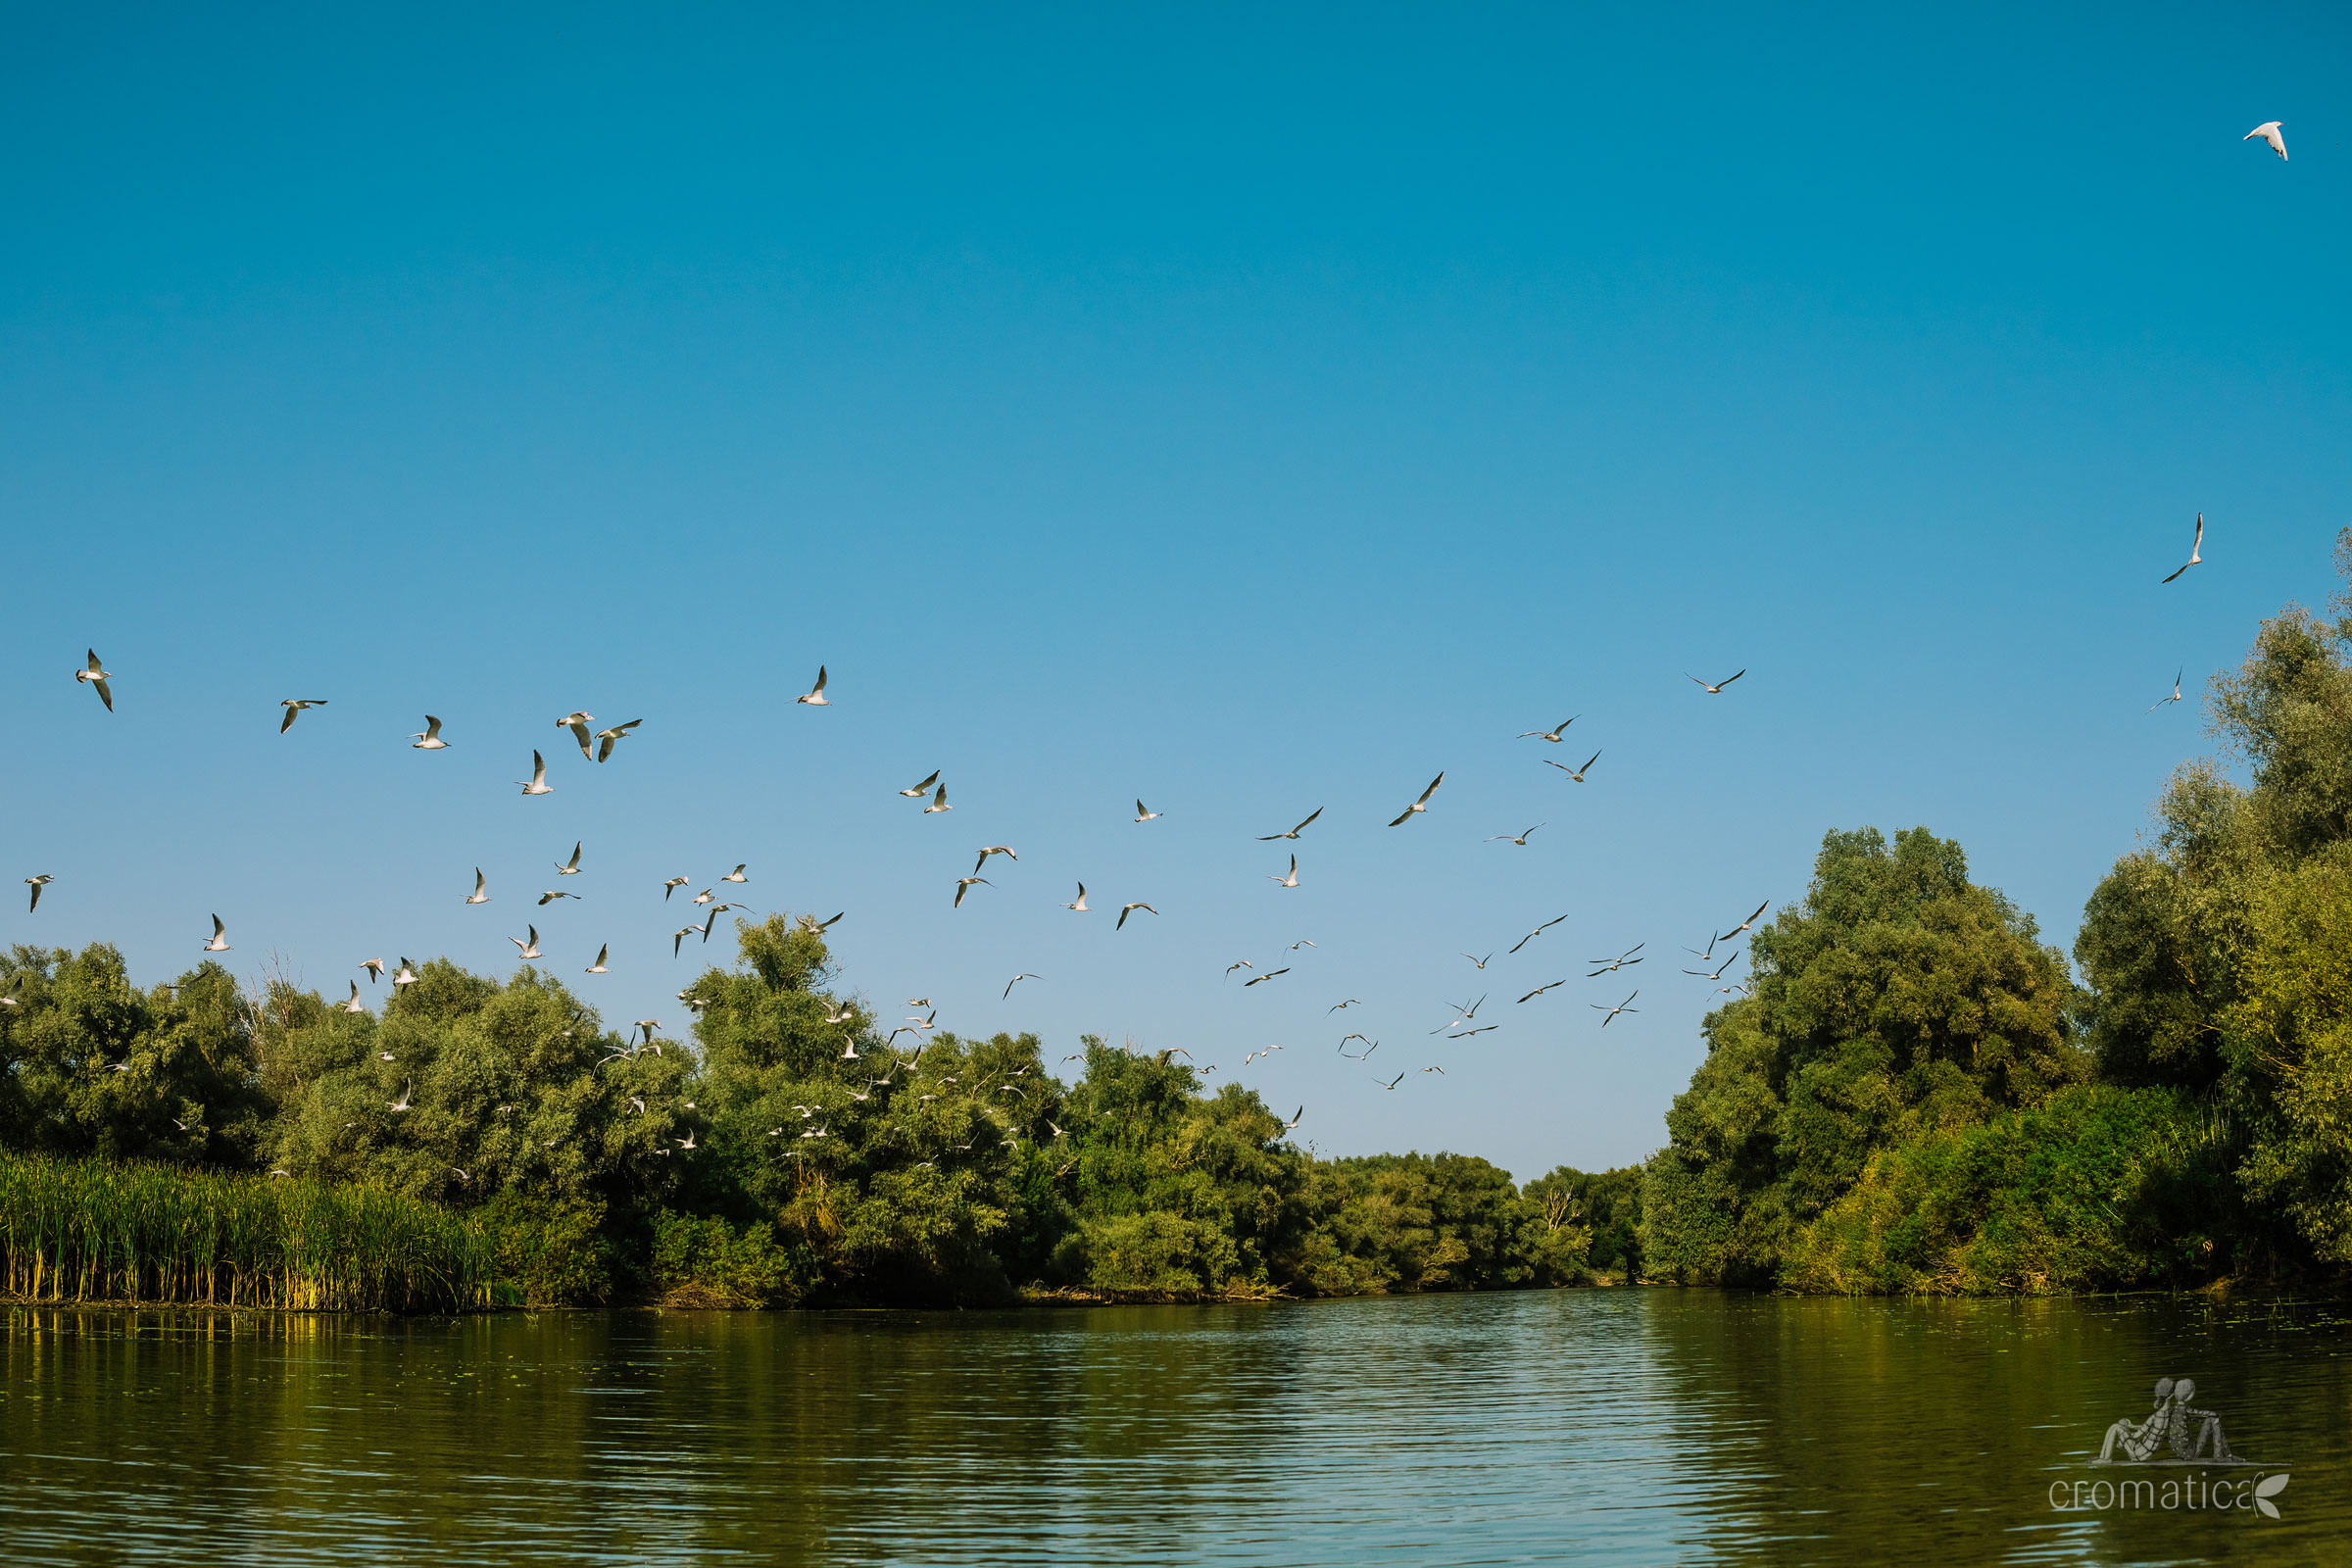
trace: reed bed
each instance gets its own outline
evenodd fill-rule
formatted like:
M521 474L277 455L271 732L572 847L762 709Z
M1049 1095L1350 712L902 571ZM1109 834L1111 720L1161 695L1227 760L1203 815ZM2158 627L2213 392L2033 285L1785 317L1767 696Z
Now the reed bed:
M117 1163L0 1152L0 1290L25 1299L203 1304L304 1310L411 1312L470 1310L491 1306L494 1242L459 1214L380 1188L191 1169L153 1163Z

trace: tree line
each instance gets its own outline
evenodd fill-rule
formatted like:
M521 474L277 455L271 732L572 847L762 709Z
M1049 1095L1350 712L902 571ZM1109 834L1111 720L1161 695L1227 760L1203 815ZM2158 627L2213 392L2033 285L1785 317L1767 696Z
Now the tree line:
M1048 1069L1035 1035L933 1036L909 1064L863 1024L847 1031L822 935L782 915L739 926L739 961L705 971L685 993L698 1013L693 1044L624 1041L554 977L528 966L503 982L437 959L362 1012L281 980L251 996L212 961L166 986L135 987L114 948L18 949L1 963L0 1148L104 1169L133 1163L371 1187L466 1214L494 1243L501 1298L582 1303L645 1298L707 1305L827 1302L981 1304L1056 1292L1115 1299L1193 1299L1552 1285L1588 1277L1581 1175L1564 1169L1521 1188L1488 1160L1452 1153L1319 1158L1298 1149L1255 1093L1229 1083L1211 1093L1188 1061L1087 1040L1074 1083ZM43 1192L71 1180L41 1166Z
M2339 595L2328 617L2293 606L2263 623L2242 665L2213 682L2210 723L2245 783L2208 758L2180 765L2157 805L2153 836L2117 862L2088 898L2070 966L2007 898L1971 881L1960 846L1928 830L1830 832L1805 898L1755 934L1753 991L1705 1019L1706 1055L1668 1114L1670 1141L1644 1167L1638 1226L1649 1270L1687 1281L1849 1292L2042 1292L2195 1285L2226 1277L2290 1279L2337 1275L2352 1258L2352 596ZM2337 542L2337 569L2352 581L2352 528Z

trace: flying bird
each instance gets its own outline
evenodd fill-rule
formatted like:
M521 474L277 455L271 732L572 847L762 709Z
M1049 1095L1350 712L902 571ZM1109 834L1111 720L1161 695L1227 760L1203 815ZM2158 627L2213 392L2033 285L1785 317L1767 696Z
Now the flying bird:
M628 736L643 720L637 719L597 732L598 748L594 760L600 763L608 760L618 741Z
M566 862L555 862L560 875L570 875L579 873L584 841L576 842L574 852Z
M1475 968L1483 971L1494 955L1491 953L1483 958L1462 952L1461 956L1473 963Z
M693 934L704 929L698 925L690 924L673 933L673 959L679 956L682 949L682 940L685 935Z
M1566 983L1564 979L1536 989L1518 999L1518 1004L1524 1004L1544 994L1548 991Z
M1225 972L1227 976L1241 968L1255 968L1252 960L1243 959L1229 965Z
M348 982L350 989L350 997L346 1004L342 1004L340 1009L350 1013L361 1013L367 1011L360 1000L356 981Z
M1606 1007L1601 1004L1588 1004L1595 1010L1603 1010L1607 1015L1602 1022L1603 1029L1620 1013L1632 1012L1638 1013L1639 1009L1629 1005L1639 995L1638 990L1614 1007Z
M1284 876L1275 876L1268 873L1268 879L1276 881L1280 886L1295 889L1299 886L1298 875L1296 855L1292 854L1290 858L1289 873Z
M398 1101L388 1102L388 1108L395 1112L405 1112L412 1107L413 1079L404 1088L403 1094Z
M473 893L464 900L466 905L484 904L491 901L486 893L486 881L482 870L477 866L476 871L476 883Z
M1538 738L1549 743L1557 744L1562 741L1564 733L1580 714L1559 722L1551 731L1524 732L1514 738Z
M53 874L43 873L24 879L30 889L30 899L28 905L28 913L36 909L43 888L54 880Z
M75 671L76 682L91 684L109 711L114 710L109 683L110 673L102 667L100 660L93 649L88 651L86 668Z
M280 726L281 735L289 729L301 711L314 707L326 706L326 700L306 700L288 699L281 701L281 705L286 710Z
M1529 836L1545 823L1539 823L1525 830L1519 835L1498 835L1488 838L1485 842L1510 842L1519 847L1525 847Z
M1289 945L1289 951L1296 951L1301 947L1314 948L1318 945L1308 939L1301 939Z
M1720 694L1724 689L1743 675L1745 671L1743 666L1740 670L1719 682L1711 684L1686 672L1687 677L1702 687L1707 694Z
M795 703L813 706L830 706L829 701L823 694L827 683L827 670L821 663L813 688L808 694L798 697Z
M1529 942L1549 928L1562 922L1568 917L1564 915L1544 923L1523 937L1508 953L1514 955Z
M556 720L558 727L570 729L585 759L591 759L591 736L588 726L595 721L595 715L582 710L576 710Z
M534 749L533 757L534 762L533 778L527 782L517 781L520 785L522 794L529 796L543 795L553 792L553 787L545 783L545 763L540 753Z
M940 779L940 770L935 770L928 777L915 785L898 792L902 796L909 798L920 798L930 790Z
M2152 712L2163 706L2182 701L2181 684L2181 677L2184 672L2184 668L2180 671L2177 671L2176 679L2170 695L2151 707L2147 711Z
M1270 842L1284 839L1297 840L1304 829L1320 816L1322 808L1318 807L1309 816L1298 823L1292 829L1285 832L1260 837L1258 842Z
M365 961L359 966L369 973L371 986L383 977L384 963L379 958L371 958Z
M594 963L583 971L592 974L604 974L610 972L608 967L609 944L600 946L600 951Z
M403 956L399 961L392 982L396 989L419 983L420 977L416 974L410 960Z
M1022 979L1029 978L1043 978L1037 974L1025 972L1014 976L1007 984L1002 998L1008 998L1010 989Z
M1249 981L1245 982L1245 988L1250 987L1291 971L1288 965L1276 970L1257 975Z
M1642 943L1614 958L1595 958L1585 961L1597 966L1589 978L1594 978L1603 973L1616 971L1626 966L1646 960L1635 956L1646 943Z
M1149 810L1139 797L1136 801L1137 814L1133 821L1140 824L1157 818L1165 813Z
M975 875L983 867L990 856L1003 855L1017 863L1017 854L1008 846L999 846L981 847L978 852L978 858L975 863Z
M2196 517L2191 554L2187 562L2162 580L2162 584L2168 584L2179 578L2192 565L2201 564L2201 546L2203 530L2202 515L2200 512Z
M1721 941L1749 930L1755 921L1769 906L1769 899L1764 904L1760 904L1752 913L1729 932L1717 937L1715 941Z
M544 891L537 901L539 906L544 906L550 903L560 899L570 899L578 901L580 896L568 892L557 891Z
M1596 760L1601 752L1597 750L1581 768L1569 769L1564 764L1545 759L1545 763L1569 774L1572 780L1581 784L1590 768Z
M1343 1009L1350 1005L1358 1004L1359 999L1348 999L1328 1009L1326 1013Z
M1416 801L1388 825L1394 827L1400 825L1413 815L1425 812L1429 801L1443 782L1445 774L1442 770Z
M1406 1075L1406 1071L1400 1071L1396 1078L1382 1085L1384 1089L1394 1091L1401 1081L1402 1077Z
M1077 886L1077 897L1074 902L1064 905L1063 908L1078 912L1091 912L1086 903L1086 890L1084 885L1081 881Z
M719 880L737 884L748 884L748 877L745 872L748 862L739 863L732 871L723 876Z
M1742 956L1738 952L1733 952L1714 971L1694 970L1685 970L1685 974L1716 980L1734 963Z
M954 808L948 802L946 786L942 782L937 788L931 804L923 808L924 814L948 811Z
M526 960L544 956L537 948L535 926L526 926L529 940L519 939L508 939L520 949L518 956Z
M1147 903L1139 901L1125 905L1114 927L1114 931L1122 929L1129 914L1138 909L1157 915L1159 911Z
M683 874L665 880L663 884L664 890L664 900L666 903L677 886L689 885L691 879Z
M426 730L408 736L414 743L412 749L447 749L448 743L440 739L441 719L428 713L426 717Z
M985 878L973 876L958 879L952 907L958 907L970 886L977 885L994 885Z
M2284 162L2288 157L2281 133L2281 122L2274 121L2262 123L2246 134L2241 140L2250 140L2259 137Z
M202 951L213 952L221 952L230 951L230 946L225 940L223 923L218 915L214 914L212 918L214 930L211 939L203 945Z

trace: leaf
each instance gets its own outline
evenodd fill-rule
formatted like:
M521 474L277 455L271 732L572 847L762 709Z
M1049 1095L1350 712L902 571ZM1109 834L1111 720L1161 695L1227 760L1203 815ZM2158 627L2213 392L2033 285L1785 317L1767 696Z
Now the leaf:
M2286 1472L2262 1479L2254 1489L2255 1505L2263 1516L2273 1519L2280 1518L2279 1511L2269 1499L2286 1487L2290 1478Z

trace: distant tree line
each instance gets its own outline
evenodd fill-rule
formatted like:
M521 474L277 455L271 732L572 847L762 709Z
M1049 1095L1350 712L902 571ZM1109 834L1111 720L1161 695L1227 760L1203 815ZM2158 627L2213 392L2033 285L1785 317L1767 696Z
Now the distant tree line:
M1085 1041L1075 1083L1048 1069L1036 1036L933 1034L919 1052L893 1049L838 995L822 935L781 915L739 927L739 963L706 971L686 993L698 1014L693 1043L623 1040L555 978L527 966L504 983L436 960L358 1012L286 982L250 997L212 962L168 986L134 987L115 949L18 950L1 963L0 1147L27 1154L370 1186L464 1214L494 1243L501 1298L580 1303L649 1298L701 1305L822 1302L989 1303L1056 1291L1114 1299L1194 1299L1553 1285L1587 1277L1584 1179L1564 1170L1521 1190L1488 1160L1447 1153L1324 1159L1300 1151L1255 1093L1228 1083L1210 1094L1186 1060ZM26 1176L55 1198L74 1179L48 1167Z
M2212 726L2250 779L2234 784L2209 760L2180 766L2159 804L2153 839L2119 861L2089 898L2074 952L2082 981L2002 895L1972 883L1960 846L1928 833L1831 832L1805 899L1755 933L1753 991L1706 1018L1707 1054L1668 1115L1670 1142L1645 1167L1640 1227L1646 1268L1685 1281L1853 1292L2046 1292L2334 1275L2352 1261L2352 604L2340 595L2328 619L2294 606L2263 624L2241 668L2215 681ZM2352 578L2352 530L2345 530L2336 564Z

